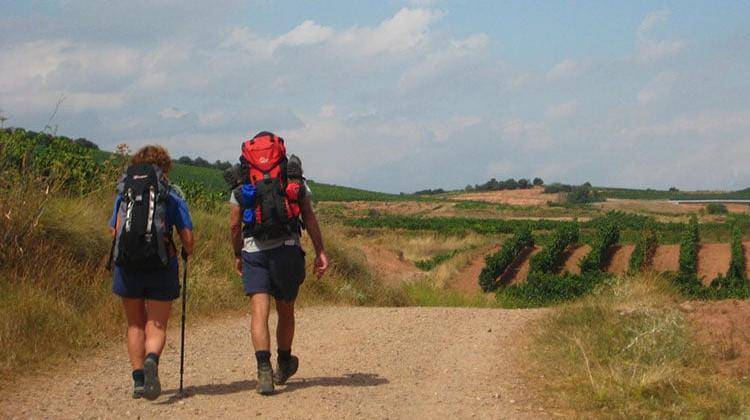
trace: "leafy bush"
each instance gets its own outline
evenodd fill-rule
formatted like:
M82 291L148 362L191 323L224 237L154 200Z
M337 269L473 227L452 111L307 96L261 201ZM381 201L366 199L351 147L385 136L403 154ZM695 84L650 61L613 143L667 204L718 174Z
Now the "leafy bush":
M578 187L574 187L571 191L567 193L566 198L566 202L573 204L587 204L591 203L605 201L596 191L592 189L590 185L583 185Z
M697 218L694 214L691 218L686 230L684 232L680 244L679 269L679 273L682 275L697 275L697 261L700 238L700 232Z
M608 279L610 275L599 272L591 272L579 275L567 273L558 275L536 271L531 273L526 282L509 286L498 291L496 296L500 306L513 308L536 307L547 306L583 296Z
M747 281L745 257L742 241L743 235L742 231L739 227L735 225L732 232L731 249L731 258L730 267L726 277L743 281L743 282Z
M658 239L657 234L653 226L647 226L642 232L637 242L629 262L629 273L634 274L640 272L652 265L653 258L656 252L658 245Z
M679 270L675 278L675 283L678 289L685 295L696 297L702 297L706 296L706 291L701 281L697 275L697 265L700 234L697 218L694 214L683 233L680 243Z
M445 252L437 254L427 259L419 260L415 262L415 266L421 270L425 271L429 271L446 261L452 258L456 255L468 249L467 247L463 249L455 249Z
M721 203L710 203L706 206L706 210L708 214L727 214L728 212L726 205L725 205Z
M577 223L567 225L563 225L558 228L553 235L552 242L540 252L532 257L530 262L531 268L531 272L548 273L553 273L557 272L564 262L564 256L565 250L579 240L580 233L580 229Z
M518 257L524 250L534 246L534 241L529 226L523 226L517 230L515 234L511 239L504 243L500 251L485 258L485 266L482 270L479 276L479 284L484 292L488 292L496 290L498 286L497 280Z
M603 270L605 266L608 262L611 256L610 250L619 240L620 233L617 224L611 223L601 227L592 245L592 249L579 264L583 273L599 271Z

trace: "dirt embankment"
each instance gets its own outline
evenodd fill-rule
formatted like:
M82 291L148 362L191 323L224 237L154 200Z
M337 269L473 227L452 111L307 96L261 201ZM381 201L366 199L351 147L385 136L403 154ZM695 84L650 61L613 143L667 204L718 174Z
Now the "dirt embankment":
M297 336L293 350L300 358L300 369L287 385L278 387L276 396L264 397L255 394L255 363L249 335L250 317L241 316L190 326L187 331L186 376L187 398L180 399L175 396L179 373L178 334L171 335L160 366L164 395L155 402L131 399L132 385L124 343L103 353L38 377L25 378L0 390L0 417L5 418L274 418L297 419L320 418L534 418L551 416L539 407L541 399L524 383L525 347L529 322L539 318L546 310L523 310L419 308L360 308L326 307L300 309L297 319Z
M455 290L469 294L473 294L481 291L478 282L479 276L482 270L485 266L485 259L486 257L495 253L500 249L500 245L493 245L493 246L485 248L476 253L469 265L462 270L451 283L450 287Z
M658 272L676 272L679 268L679 259L680 245L662 245L657 247L657 249L653 259L653 269Z
M703 283L707 285L720 274L725 275L729 268L731 257L731 248L730 244L715 243L713 244L702 244L699 248L697 269L698 267L698 277L703 279Z
M582 259L591 251L591 247L588 245L582 245L580 246L573 247L566 250L564 258L565 262L563 267L561 271L573 274L580 274L581 270L579 264Z
M635 247L634 245L617 245L610 251L612 254L608 265L606 271L613 274L620 275L626 273L629 267L629 262Z
M367 261L368 265L374 272L382 280L384 284L391 286L397 286L405 282L410 282L418 279L425 274L420 270L411 262L403 259L403 256L396 253L388 249L373 245L361 244L360 248L364 254Z

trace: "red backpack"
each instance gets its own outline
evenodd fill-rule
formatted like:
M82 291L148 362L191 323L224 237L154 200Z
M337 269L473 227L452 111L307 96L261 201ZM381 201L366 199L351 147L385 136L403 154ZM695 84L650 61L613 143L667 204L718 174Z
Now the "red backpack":
M300 179L289 179L288 169L289 161L286 155L286 149L282 138L270 132L261 132L251 139L243 142L240 160L245 180L241 190L241 204L244 210L243 216L245 236L250 236L263 240L279 238L295 232L299 233L301 228L300 215L300 204L304 191L301 185L301 163L299 167ZM296 168L292 172L297 173Z

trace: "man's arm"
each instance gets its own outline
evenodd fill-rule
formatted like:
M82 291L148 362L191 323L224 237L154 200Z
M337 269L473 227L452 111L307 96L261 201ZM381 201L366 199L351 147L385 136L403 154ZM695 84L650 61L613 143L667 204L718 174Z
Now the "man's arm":
M242 226L242 216L241 207L238 205L230 204L230 224L232 244L235 257L235 269L238 274L242 276L242 263L241 252L243 247Z
M322 235L315 215L312 207L312 203L310 197L305 197L301 203L301 209L302 217L305 227L312 242L316 253L315 266L316 275L319 277L323 276L328 267L328 259L325 253Z

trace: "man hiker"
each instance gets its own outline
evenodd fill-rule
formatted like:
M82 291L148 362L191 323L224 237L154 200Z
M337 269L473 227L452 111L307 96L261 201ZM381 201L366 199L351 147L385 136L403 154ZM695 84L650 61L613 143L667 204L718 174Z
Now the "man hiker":
M307 230L315 250L315 273L320 278L328 268L328 260L324 250L322 236L311 203L311 191L304 181L300 159L293 155L287 159L284 140L273 133L262 132L243 144L238 171L240 179L236 181L230 197L230 223L236 272L242 276L245 292L251 299L251 333L258 369L257 392L263 395L273 394L274 384L283 385L298 369L299 359L291 353L295 327L294 304L305 275L305 254L300 245L301 229ZM271 346L268 322L271 296L275 300L278 317L277 332L277 365L275 373L271 364Z
M159 146L145 146L135 153L125 174L118 183L118 192L109 226L114 239L110 264L114 261L112 292L121 297L127 321L127 346L134 384L133 398L157 399L161 392L161 386L158 375L158 362L166 341L166 329L172 302L180 293L177 250L173 240L173 228L177 229L185 256L192 255L194 246L193 225L186 202L171 186L167 177L173 163L166 149Z

